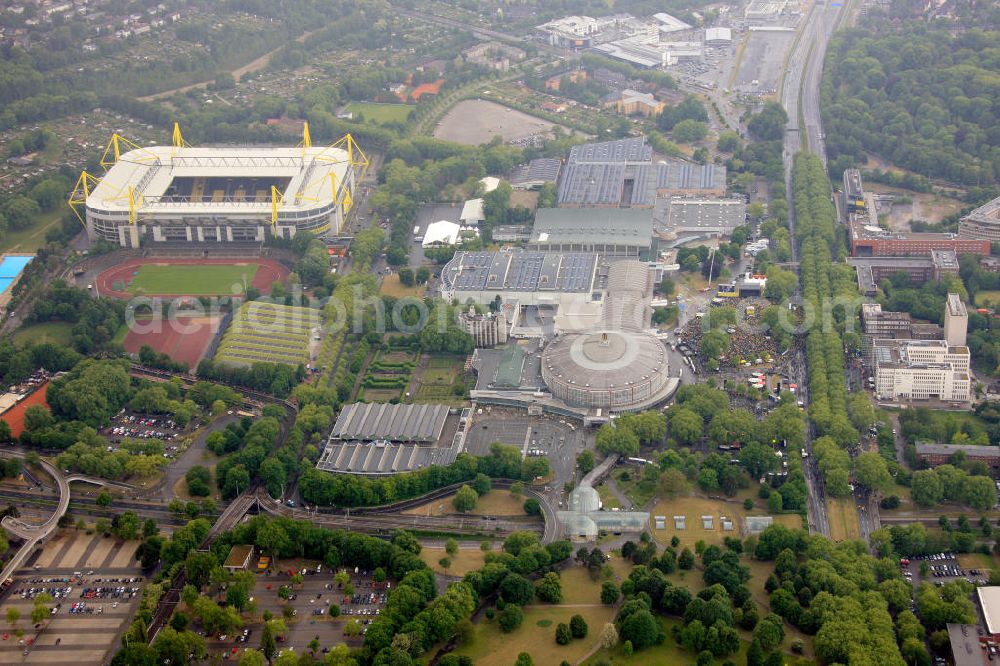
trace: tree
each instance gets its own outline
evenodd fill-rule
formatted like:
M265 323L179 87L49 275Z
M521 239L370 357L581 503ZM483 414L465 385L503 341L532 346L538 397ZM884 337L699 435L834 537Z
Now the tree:
M106 490L102 490L99 494L96 499L96 504L101 507L105 508L109 507L112 503L112 497Z
M693 444L701 437L704 425L704 422L699 414L693 410L686 407L678 407L670 410L669 422L671 435L680 443L685 444Z
M523 621L524 614L520 606L512 603L507 603L497 616L498 625L504 633L509 633L517 629Z
M277 645L274 637L272 634L270 624L265 622L262 632L260 646L260 651L269 662L272 660L277 650Z
M573 638L581 639L586 637L588 633L588 626L585 619L582 615L576 614L570 618L570 628Z
M522 652L518 654L518 655L514 666L534 666L532 658L529 653Z
M655 644L659 634L659 627L653 615L647 610L643 609L630 614L622 623L619 630L620 640L631 641L635 650L642 650Z
M599 638L599 643L602 648L610 649L616 646L619 641L619 635L616 627L613 623L607 622L602 628Z
M913 473L911 483L911 489L913 501L923 507L931 507L937 505L941 500L944 493L943 486L937 472L933 469L927 470L920 470Z
M602 583L601 594L601 602L606 605L611 605L616 603L620 597L620 590L614 582L610 581L606 581Z
M463 514L473 510L476 506L477 502L479 496L473 488L468 485L463 485L458 491L452 501L454 508Z
M678 558L678 568L688 570L692 569L695 561L694 554L687 548L685 547Z
M514 573L509 573L500 584L499 591L501 597L505 603L522 606L531 602L535 595L535 590L530 581L521 575Z
M877 452L862 452L855 460L855 476L859 484L873 491L880 492L885 492L892 488L894 482L884 458Z
M595 467L595 458L593 452L588 449L580 453L576 458L577 466L584 475L588 473Z
M558 573L554 572L547 572L536 585L535 592L538 598L542 601L549 603L560 603L563 597L560 578Z
M640 442L638 437L632 430L622 427L617 427L613 424L606 424L599 427L596 437L596 448L604 454L617 453L627 457L638 455Z
M774 613L770 613L762 620L757 625L754 631L754 639L759 642L760 646L764 651L769 652L779 646L784 639L784 631L782 618Z
M784 138L785 127L788 121L787 114L779 102L769 101L764 106L761 112L752 116L747 125L749 132L762 141L776 141Z
M482 496L488 493L491 489L491 478L482 473L478 473L473 481L472 486L478 495Z
M572 640L572 634L569 626L564 623L559 623L556 628L555 633L555 640L560 645L568 645Z
M445 543L445 551L449 556L454 557L458 554L459 548L458 542L453 538L449 537Z
M541 515L541 506L538 500L533 498L529 498L524 501L523 508L526 514L531 515Z
M674 140L678 143L689 144L704 140L708 132L708 127L706 123L695 120L687 119L681 121L674 126L672 135Z
M11 627L15 627L21 617L21 611L15 607L9 607L6 613L6 621Z
M265 666L267 662L266 658L260 651L252 649L244 649L241 653L238 662L238 666Z

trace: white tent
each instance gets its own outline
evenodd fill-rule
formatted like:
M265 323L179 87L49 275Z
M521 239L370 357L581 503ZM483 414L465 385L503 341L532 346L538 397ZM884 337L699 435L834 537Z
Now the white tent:
M439 245L454 245L457 243L461 226L456 223L443 220L429 224L425 232L422 246L425 247Z
M463 223L467 224L476 225L485 220L484 209L484 200L481 198L467 200L464 204L460 219Z

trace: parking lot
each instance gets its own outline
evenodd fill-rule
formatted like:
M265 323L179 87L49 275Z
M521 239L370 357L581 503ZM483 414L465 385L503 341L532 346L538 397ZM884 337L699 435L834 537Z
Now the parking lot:
M110 443L119 444L126 437L134 439L159 439L165 442L178 438L187 429L178 427L176 423L167 415L151 415L128 413L124 411L112 418L112 423L100 431L101 435L107 438Z
M123 542L71 529L56 535L29 559L0 597L0 617L5 617L9 608L16 608L22 616L15 627L5 623L0 639L0 663L91 664L104 662L117 647L119 634L129 625L140 599L145 580L134 556L138 542ZM45 605L51 609L48 619L35 625L30 620L36 599L43 591L53 598Z
M293 649L300 654L307 652L309 643L315 638L325 647L345 643L353 647L359 646L364 637L349 638L344 636L343 630L348 621L355 620L366 626L379 614L391 589L392 582L374 583L371 571L347 569L355 593L347 596L334 582L334 571L315 562L306 560L284 561L269 574L258 574L253 595L258 607L258 612L270 611L275 618L284 619L289 631L278 643L279 649ZM235 635L222 638L216 636L207 638L208 654L221 654L224 659L234 660L244 648L258 648L262 626L261 622L250 622ZM341 613L338 618L331 618L328 613L330 604L338 604ZM303 584L292 585L291 578L296 571L303 572ZM290 595L287 601L279 596L283 587L287 587ZM283 608L290 607L295 615L285 618ZM248 630L246 642L242 640L244 630Z
M917 586L922 581L920 572L922 564L926 562L928 569L926 580L939 587L952 580L963 580L977 586L989 584L990 571L983 569L962 567L954 553L939 553L935 554L915 556L906 560L908 564L902 566L905 579Z

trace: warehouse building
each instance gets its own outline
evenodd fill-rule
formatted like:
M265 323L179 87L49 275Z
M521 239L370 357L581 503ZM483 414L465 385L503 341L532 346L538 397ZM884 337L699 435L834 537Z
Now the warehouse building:
M974 624L969 625L963 624L949 623L946 625L953 658L954 666L988 666L992 660L988 655L990 648L985 640L981 640L979 626Z
M721 235L729 235L737 227L746 223L746 205L744 200L740 199L727 200L723 199L697 199L671 198L666 203L664 226L667 230L676 233L705 233Z
M726 191L726 179L727 171L725 166L712 164L699 164L678 160L660 161L656 166L656 197L686 196L724 196Z
M544 184L557 182L562 164L559 159L549 158L537 158L524 165L519 165L512 170L510 177L511 188L515 190L536 190L541 188Z
M705 44L712 46L729 46L732 42L732 32L730 28L724 27L713 27L705 30Z
M597 253L609 256L639 258L647 259L655 253L653 246L653 217L651 209L578 209L550 208L537 210L535 222L528 246L532 250L547 252L574 252Z
M969 213L960 220L958 236L964 239L986 240L991 242L1000 241L1000 196Z
M613 107L617 113L624 115L640 115L648 118L659 115L666 106L665 102L659 100L652 94L629 89L625 89L611 95L602 105L606 107Z
M578 145L572 148L561 177L558 193L558 206L566 207L651 207L654 202L650 185L652 166L652 149L645 141L645 137L633 137L614 141Z
M467 419L449 415L450 408L446 405L369 403L355 403L343 407L316 465L317 469L337 473L346 473L370 476L380 476L416 470L433 465L447 465L453 463L462 448L465 430L468 426Z

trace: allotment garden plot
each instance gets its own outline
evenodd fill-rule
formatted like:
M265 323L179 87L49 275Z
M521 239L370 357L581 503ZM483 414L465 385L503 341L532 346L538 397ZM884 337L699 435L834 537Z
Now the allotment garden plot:
M309 363L311 345L320 338L321 316L319 311L314 309L266 303L249 302L244 304L234 315L232 321L223 337L214 360L240 364L251 364L255 362L284 363L290 365Z
M417 364L417 357L410 352L380 352L369 365L362 381L363 395L359 395L359 400L362 396L366 401L387 401L400 398L411 382L413 371Z

